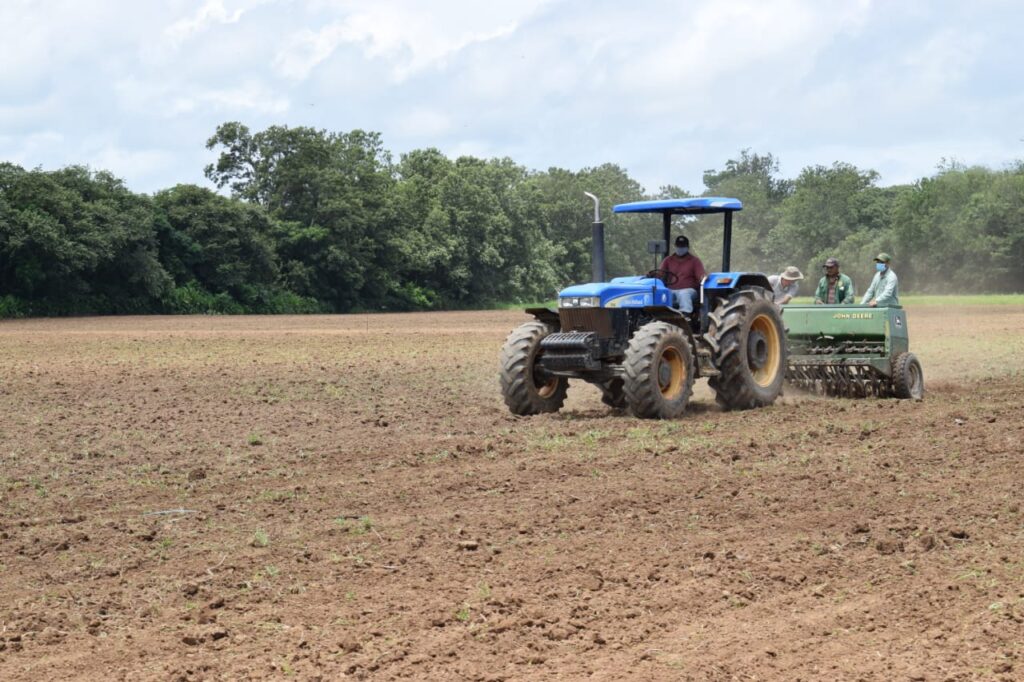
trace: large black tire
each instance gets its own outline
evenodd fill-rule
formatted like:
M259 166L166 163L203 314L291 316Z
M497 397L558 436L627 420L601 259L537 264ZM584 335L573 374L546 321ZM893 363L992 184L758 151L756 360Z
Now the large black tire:
M773 302L770 293L761 287L751 287L736 292L727 298L718 301L713 311L709 313L709 327L705 338L713 353L713 361L720 374L709 379L709 385L716 393L716 401L726 409L749 409L772 404L781 393L786 371L787 357L785 333L780 310Z
M602 395L602 402L606 405L614 409L625 409L627 405L624 387L624 381L621 377L616 377L605 382L599 385Z
M680 327L664 322L651 322L641 327L634 335L625 354L624 392L626 404L635 416L642 418L672 419L682 415L690 398L695 374L693 353L687 335Z
M541 339L558 330L552 326L539 321L523 323L507 337L500 356L500 385L505 402L513 414L525 416L558 411L564 403L568 387L568 381L565 377L543 376L535 365Z
M902 399L922 399L924 395L924 385L923 372L920 364L915 355L909 352L904 352L896 356L892 362L892 387L894 397Z

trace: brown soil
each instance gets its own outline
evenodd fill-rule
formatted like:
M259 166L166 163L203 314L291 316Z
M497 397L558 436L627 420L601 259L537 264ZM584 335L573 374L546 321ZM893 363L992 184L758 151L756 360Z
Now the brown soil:
M3 322L0 334L0 679L80 679L182 680L259 678L356 679L919 680L1024 679L1024 351L1024 310L973 310L971 324L949 324L966 311L911 310L912 347L921 356L929 391L924 402L786 397L770 409L720 413L705 386L681 421L651 423L607 411L593 387L575 384L562 413L526 419L512 418L498 396L496 357L505 334L525 317L515 312L329 317L121 318ZM992 343L991 352L965 354L973 343Z

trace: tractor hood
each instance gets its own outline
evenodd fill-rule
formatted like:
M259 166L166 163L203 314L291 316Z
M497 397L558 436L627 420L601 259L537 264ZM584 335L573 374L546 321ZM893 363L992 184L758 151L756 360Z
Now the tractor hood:
M592 283L576 285L565 288L559 294L559 307L588 307L627 308L660 305L672 305L671 291L658 279L639 276L613 278L610 283Z

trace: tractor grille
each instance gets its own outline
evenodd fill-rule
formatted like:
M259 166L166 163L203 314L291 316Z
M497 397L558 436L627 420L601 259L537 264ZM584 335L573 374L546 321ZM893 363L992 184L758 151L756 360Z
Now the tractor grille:
M562 332L578 331L583 332L595 332L599 337L606 338L613 336L612 310L597 308L561 308L559 313Z

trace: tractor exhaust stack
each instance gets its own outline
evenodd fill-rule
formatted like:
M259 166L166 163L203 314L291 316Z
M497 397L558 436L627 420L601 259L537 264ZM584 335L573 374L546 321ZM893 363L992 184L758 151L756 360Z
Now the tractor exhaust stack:
M599 198L593 194L588 192L583 193L594 202L594 221L592 227L592 281L598 283L604 282L606 277L605 260L604 235L604 226L600 219L599 204Z

